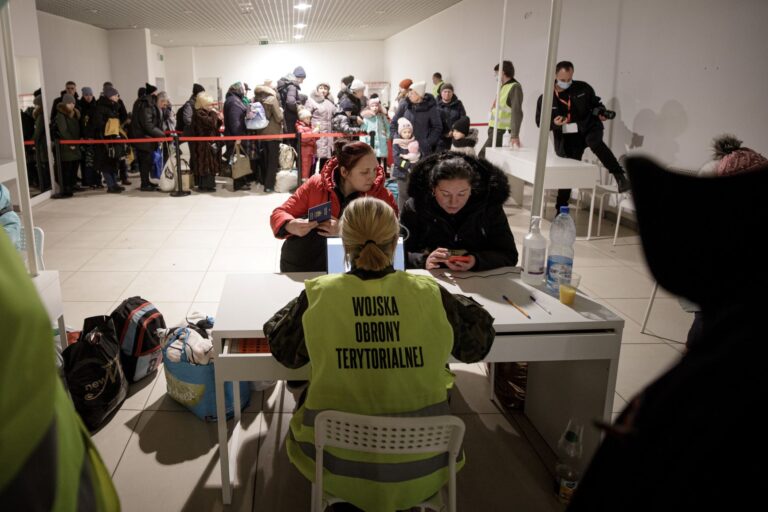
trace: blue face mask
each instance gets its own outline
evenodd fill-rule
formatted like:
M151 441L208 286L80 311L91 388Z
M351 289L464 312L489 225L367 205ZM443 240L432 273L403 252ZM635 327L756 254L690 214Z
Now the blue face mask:
M557 86L564 90L568 89L571 85L572 83L571 81L567 82L561 81L562 80L557 80Z

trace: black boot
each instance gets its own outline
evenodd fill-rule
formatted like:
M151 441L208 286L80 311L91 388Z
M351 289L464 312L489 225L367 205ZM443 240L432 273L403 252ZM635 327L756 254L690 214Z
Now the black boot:
M622 193L630 191L630 183L626 176L623 172L622 174L617 173L613 175L618 187L618 193Z

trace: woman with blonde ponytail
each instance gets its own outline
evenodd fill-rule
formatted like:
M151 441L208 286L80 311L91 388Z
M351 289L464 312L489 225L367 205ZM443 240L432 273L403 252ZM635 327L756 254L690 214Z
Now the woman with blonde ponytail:
M388 203L372 197L354 199L345 209L339 223L339 231L351 269L348 273L327 275L305 281L305 290L270 319L263 327L273 355L280 363L290 368L298 368L312 361L309 384L299 400L297 409L291 420L287 443L289 459L308 480L314 479L314 418L320 411L329 409L368 415L449 415L447 392L453 385L453 376L445 366L450 355L466 363L480 361L489 351L494 338L493 319L485 310L467 297L450 294L429 275L420 275L393 270L393 262L399 231L396 213ZM344 453L329 450L336 460L333 468L326 467L324 491L366 511L381 512L408 509L437 492L447 481L446 467L427 463L403 476L417 461L412 456L393 455L347 459Z

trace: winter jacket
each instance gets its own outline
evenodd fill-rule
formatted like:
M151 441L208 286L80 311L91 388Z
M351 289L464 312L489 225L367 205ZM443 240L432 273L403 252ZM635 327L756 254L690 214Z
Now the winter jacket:
M89 126L92 115L92 112L96 104L97 99L93 98L91 102L86 102L83 97L77 101L76 106L80 113L81 135L85 138L91 138L91 132Z
M222 163L219 143L208 141L189 142L192 155L190 164L192 172L195 176L214 176L220 173ZM216 111L203 109L196 109L193 115L192 124L192 136L199 137L214 137L219 135L219 130L221 122Z
M285 123L285 129L286 133L295 133L295 124L298 120L299 97L300 85L296 82L296 78L291 74L289 74L278 80L277 90L282 108L284 109Z
M150 138L165 137L162 127L162 114L156 103L156 97L153 95L145 95L135 101L132 110L132 117L129 134L131 138ZM159 143L155 142L133 144L138 151L151 152L156 150Z
M282 126L284 116L278 99L276 93L271 87L263 86L256 86L254 90L254 101L260 102L264 107L269 123L264 129L256 131L260 135L273 135L283 133Z
M290 234L285 230L285 225L293 219L306 218L309 208L331 201L331 215L338 219L349 202L358 197L369 196L384 200L397 212L397 207L391 192L384 187L385 175L383 168L377 167L377 176L371 189L365 193L355 193L344 197L340 190L338 180L338 161L333 157L318 174L312 176L303 184L280 206L273 211L271 217L271 227L276 238L284 239L281 255L281 272L316 271L325 271L327 266L325 237L319 235L315 229L304 237L297 237Z
M196 98L193 94L184 104L181 110L180 115L182 116L183 136L187 137L192 135L192 119L194 114Z
M414 135L419 143L421 152L423 156L431 155L436 149L437 144L443 132L443 123L435 99L431 94L426 93L420 103L412 103L407 97L401 103L397 113L391 122L390 127L392 138L398 137L398 119L403 116L410 121L413 126Z
M162 118L162 124L161 129L165 132L173 132L176 128L176 118L175 113L170 104L161 110Z
M388 156L388 146L387 142L389 138L389 123L385 115L380 113L378 115L365 118L361 130L366 133L375 132L374 150L377 157L380 158L384 158ZM364 137L360 139L369 144L371 144L370 137Z
M477 271L517 265L518 255L513 235L502 206L510 194L507 176L503 171L488 161L450 152L430 156L420 161L412 170L408 184L409 199L404 206L400 219L401 224L407 228L408 237L405 241L407 260L406 265L410 268L424 268L428 255L437 248L462 249L476 257L476 265L470 270ZM429 181L430 172L438 161L452 157L462 158L473 167L478 176L477 182L473 184L470 199L461 211L453 215L448 214L435 200Z
M59 97L55 98L52 103L51 110L51 119L55 119L56 113L58 112L57 107L62 100L64 95L66 94L66 90L62 90ZM74 95L76 106L80 98L78 93L76 91Z
M316 139L310 138L301 138L301 178L306 179L310 176L314 159L316 147L315 143ZM296 122L296 133L307 134L313 133L313 128L301 121Z
M40 168L49 161L46 135L45 130L45 121L42 108L37 106L33 112L33 116L35 119L35 123L34 136L36 160L39 169Z
M593 89L588 83L574 80L568 89L554 94L550 122L550 128L553 132L556 145L563 135L562 128L554 125L554 117L571 115L570 121L577 123L580 135L595 129L603 131L603 124L599 117L592 114L594 108L604 105ZM540 126L542 95L537 99L536 124ZM570 100L570 110L567 104Z
M345 91L341 94L339 103L333 118L332 125L333 131L345 133L358 133L361 131L362 109L363 104L361 99L354 96L354 94Z
M97 100L92 112L90 124L90 137L103 140L107 121L112 118L120 120L120 105L109 100L109 98L102 96ZM114 145L110 146L99 144L93 146L94 154L94 167L99 171L116 172L118 168L119 160L124 154L125 149L124 145Z
M450 150L454 152L461 153L471 156L476 156L475 150L478 140L478 131L474 128L470 128L469 133L464 138L457 140L451 138L451 142L452 144Z
M313 91L308 98L306 106L312 114L311 122L313 127L317 127L320 133L330 133L332 130L332 121L337 106L328 98L324 98L318 91ZM333 138L329 137L324 137L316 139L317 156L320 158L331 158L333 151Z
M406 139L393 139L393 166L391 172L393 178L403 180L407 180L408 176L418 160L415 162L403 157L410 153L407 147L403 147L395 141ZM412 138L407 140L411 141L416 140Z
M21 221L19 215L13 210L13 206L9 189L0 182L0 225L17 250L21 250L23 246L21 231Z
M460 118L466 116L465 108L462 102L454 95L449 103L443 102L442 98L437 100L437 104L443 124L441 136L438 145L437 151L450 150L452 138L446 134L450 131L454 123Z
M80 125L80 113L76 108L71 112L67 112L65 105L62 102L57 105L57 113L55 119L56 126L60 140L76 140L81 138ZM61 160L65 162L72 161L77 161L81 159L81 155L80 146L60 145L60 154Z
M223 111L224 115L224 135L246 135L245 118L248 110L241 96L233 92L227 92Z
M493 319L486 310L467 297L459 294L452 294L439 285L442 302L447 318L453 329L454 337L453 347L451 354L458 360L468 363L481 361L490 350L494 339ZM305 341L302 318L309 305L306 292L302 291L300 295L276 313L264 326L264 333L268 337L272 355L282 364L289 368L300 368L309 362L309 356ZM348 272L364 280L379 279L395 271L390 267L381 271L352 270Z

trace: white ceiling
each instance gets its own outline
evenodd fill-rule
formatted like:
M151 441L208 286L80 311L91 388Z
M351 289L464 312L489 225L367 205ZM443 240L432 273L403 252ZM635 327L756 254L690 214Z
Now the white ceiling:
M39 10L106 29L150 28L153 43L164 47L257 44L262 38L274 43L348 41L385 39L459 2L461 0L35 0ZM312 7L301 12L293 7L303 1ZM301 29L293 28L297 23L305 23L308 27ZM304 34L304 39L294 39L295 34Z

